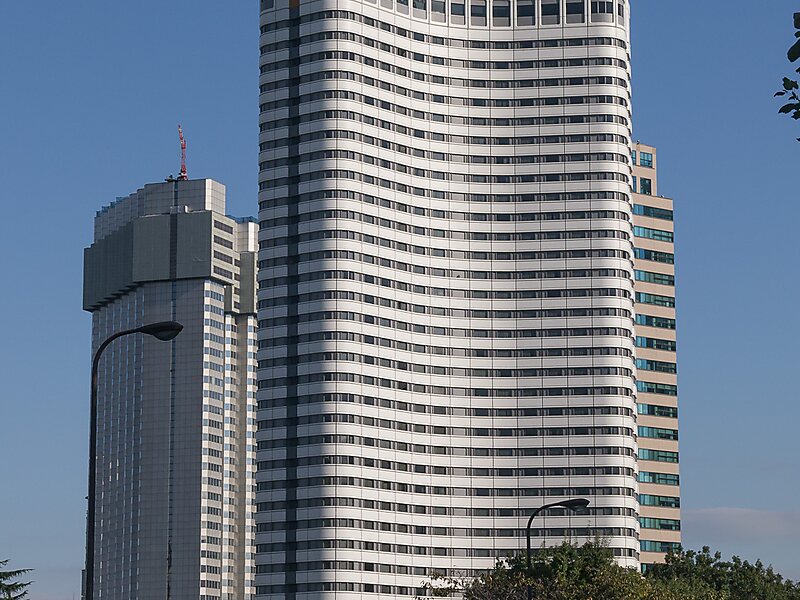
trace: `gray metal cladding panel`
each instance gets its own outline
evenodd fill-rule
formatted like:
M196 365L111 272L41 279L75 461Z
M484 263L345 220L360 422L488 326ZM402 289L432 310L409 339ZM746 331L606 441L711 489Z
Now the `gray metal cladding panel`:
M238 312L245 314L256 314L255 296L256 274L256 252L243 252L240 256L240 308Z
M212 239L212 213L208 211L204 212L177 214L177 254L176 275L178 279L201 277L209 277L211 273Z
M133 228L129 225L125 225L113 234L96 242L84 250L84 279L83 308L89 311L93 310L131 286L133 282L132 271L133 239Z
M133 280L139 282L170 279L170 215L157 215L140 218L133 222L134 240L133 265Z
M175 279L206 278L211 277L212 212L204 211L195 213L149 216L136 219L94 243L84 253L84 297L83 306L85 310L94 310L135 286L149 281L165 281L170 279L171 249L175 248ZM176 239L172 239L171 221L177 218Z

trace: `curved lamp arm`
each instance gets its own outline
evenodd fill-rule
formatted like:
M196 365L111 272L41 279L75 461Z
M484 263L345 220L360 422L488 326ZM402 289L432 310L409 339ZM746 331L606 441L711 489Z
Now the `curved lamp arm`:
M527 568L529 575L532 569L531 546L531 528L534 518L545 509L556 507L563 507L573 511L586 508L589 504L589 500L582 498L576 498L552 503L544 505L536 509L531 515L528 520L526 530L527 552Z

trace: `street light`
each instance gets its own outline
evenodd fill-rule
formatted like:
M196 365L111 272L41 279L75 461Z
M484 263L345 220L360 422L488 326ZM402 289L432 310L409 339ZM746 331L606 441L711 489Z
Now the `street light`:
M97 387L99 361L103 352L114 340L127 335L138 333L152 336L161 341L169 341L175 338L183 329L183 325L174 321L163 321L154 323L131 329L125 330L115 333L102 342L95 353L92 362L90 396L90 429L89 452L88 512L85 575L85 600L93 600L94 541L95 519L96 464L97 444L96 428L97 424Z
M532 574L531 541L531 528L534 518L545 509L556 507L563 507L573 511L584 509L590 504L590 500L583 498L571 499L544 505L536 509L529 518L526 529L527 547L527 570L529 578ZM531 600L531 587L528 583L527 590L527 594L528 600Z

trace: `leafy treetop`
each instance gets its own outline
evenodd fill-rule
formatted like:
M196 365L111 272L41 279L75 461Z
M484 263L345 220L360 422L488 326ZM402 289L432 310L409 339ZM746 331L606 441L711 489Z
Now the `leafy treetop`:
M798 90L799 86L797 81L784 76L783 81L783 88L774 94L777 97L787 97L788 101L778 110L782 114L789 114L795 120L800 120L800 96L798 96ZM795 32L796 41L787 52L787 57L789 61L793 63L800 59L800 13L794 13L794 26L798 31ZM800 67L795 71L800 74Z
M524 555L518 555L499 561L494 569L474 577L454 577L436 576L423 585L427 593L435 597L461 596L466 600L527 600L529 591L531 600L800 600L800 587L783 579L770 568L765 568L760 561L752 564L735 557L730 561L722 561L719 553L712 555L707 547L700 552L682 551L668 555L666 564L654 566L644 576L636 570L617 565L611 550L601 543L590 543L577 547L566 543L556 547L538 550L529 573Z

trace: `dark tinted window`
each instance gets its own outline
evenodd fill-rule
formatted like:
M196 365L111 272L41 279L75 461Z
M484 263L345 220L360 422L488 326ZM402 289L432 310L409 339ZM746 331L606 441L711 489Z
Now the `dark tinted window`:
M583 23L585 20L585 5L584 0L567 0L566 9L566 19L567 23Z
M517 0L517 25L526 26L535 25L535 5L533 0Z
M510 0L494 0L492 7L492 15L493 19L492 22L493 26L511 26L511 15Z
M472 0L471 5L471 25L486 25L486 21L487 13L485 0Z
M560 24L560 0L542 0L541 8L542 20L542 24L545 25Z

